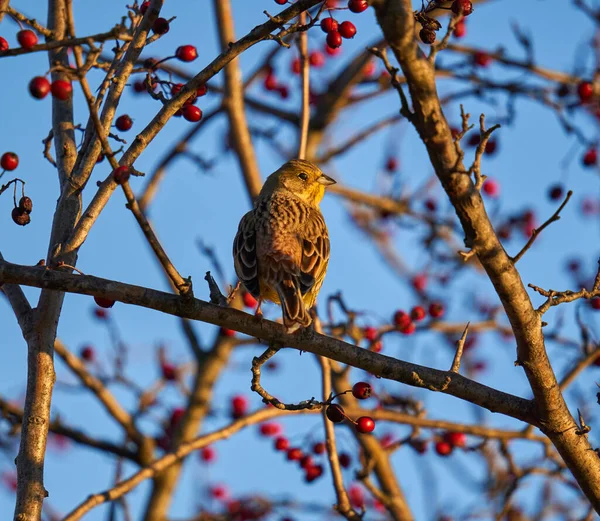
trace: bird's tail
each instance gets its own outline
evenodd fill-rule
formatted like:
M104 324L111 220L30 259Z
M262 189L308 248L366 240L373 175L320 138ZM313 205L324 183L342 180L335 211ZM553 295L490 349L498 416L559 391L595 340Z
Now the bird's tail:
M291 280L284 280L277 285L277 291L281 304L283 315L283 323L289 334L295 331L301 327L307 327L311 324L312 319L304 304L301 292L297 285Z

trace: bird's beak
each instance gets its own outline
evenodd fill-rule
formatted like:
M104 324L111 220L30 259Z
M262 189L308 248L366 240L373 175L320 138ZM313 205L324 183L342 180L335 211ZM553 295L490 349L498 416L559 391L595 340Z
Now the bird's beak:
M324 174L322 174L317 180L317 182L323 185L327 186L331 185L336 184L336 181L330 177Z

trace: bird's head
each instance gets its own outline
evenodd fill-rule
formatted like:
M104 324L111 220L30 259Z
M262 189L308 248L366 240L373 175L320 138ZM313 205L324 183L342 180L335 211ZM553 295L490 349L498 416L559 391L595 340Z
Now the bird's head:
M315 165L309 161L297 159L294 159L289 161L268 177L261 191L261 194L270 194L275 191L284 190L290 192L312 206L318 206L324 195L325 187L329 185L335 184L336 181L326 175Z

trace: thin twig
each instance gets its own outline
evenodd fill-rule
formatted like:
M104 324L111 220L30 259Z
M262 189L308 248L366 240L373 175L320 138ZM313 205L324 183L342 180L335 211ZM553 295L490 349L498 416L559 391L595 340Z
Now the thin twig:
M301 113L299 135L298 158L305 159L308 139L308 135L310 115L309 93L310 89L310 66L308 58L308 35L306 30L299 35L298 47L300 53L301 73ZM306 12L302 12L299 18L300 24L304 25L306 22Z
M461 337L456 344L457 346L455 355L450 370L452 372L459 373L462 355L469 328L470 322L468 322L465 327Z

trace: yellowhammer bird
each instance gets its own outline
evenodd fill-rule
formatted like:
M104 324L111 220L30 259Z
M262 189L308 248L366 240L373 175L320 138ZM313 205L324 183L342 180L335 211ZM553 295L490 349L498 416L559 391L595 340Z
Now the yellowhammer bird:
M314 304L324 279L330 255L330 245L327 228L319 208L326 186L336 183L316 166L308 161L296 159L286 163L267 178L255 203L254 208L242 217L233 245L234 266L237 274L244 287L259 301L258 310L264 299L281 304L284 325L290 333L302 326L307 327L312 321L308 311Z

